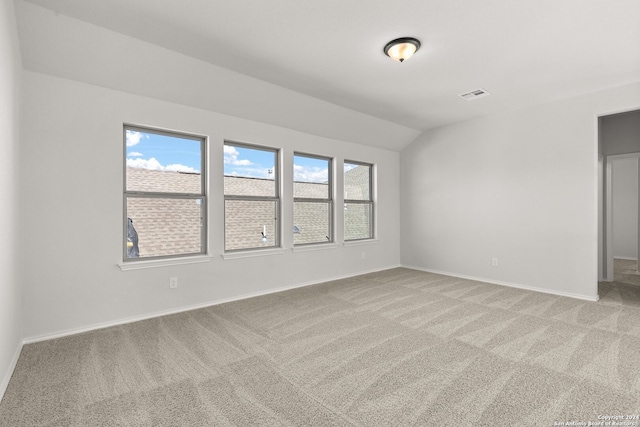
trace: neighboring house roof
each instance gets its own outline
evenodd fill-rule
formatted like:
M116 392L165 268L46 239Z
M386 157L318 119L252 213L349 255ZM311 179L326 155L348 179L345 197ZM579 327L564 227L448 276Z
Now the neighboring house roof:
M370 188L370 176L371 170L369 166L357 166L351 169L344 174L344 192L345 190L344 199L347 200L368 200L371 195Z
M197 173L190 173L152 170L127 167L127 191L134 191L160 192L179 193L186 193L197 194L201 192L201 174Z
M127 201L127 216L132 219L133 225L138 235L138 244L140 257L148 257L164 255L175 255L201 252L201 227L202 207L197 200L189 199L129 197ZM144 191L172 193L200 193L201 179L201 174L151 170L127 167L127 191Z
M351 240L368 238L372 236L371 223L373 212L371 212L372 205L367 204L345 203L344 220L344 234L345 240ZM372 171L369 166L357 166L344 173L344 196L345 200L355 200L364 201L371 200L372 194L370 174Z
M144 257L197 253L201 251L201 206L195 199L143 198L129 197L127 203L127 216L131 218L138 237L139 256Z
M190 199L129 197L127 204L127 215L132 221L138 235L140 256L146 257L192 253L200 252L202 213L202 207L196 200ZM277 216L275 202L266 200L262 201L226 200L225 231L226 250L275 246ZM185 193L200 193L201 174L149 170L127 167L127 190L132 191L143 191ZM294 244L300 244L326 241L330 223L327 203L307 202L294 203L294 224L300 232L294 234ZM225 193L246 196L267 196L275 194L275 181L270 179L224 176ZM354 206L345 211L345 235L349 238L368 237L369 222L362 212L363 206ZM294 182L294 195L303 198L328 198L328 183ZM364 182L356 176L358 167L346 173L355 176L353 180L345 177L355 192L358 182ZM265 243L261 238L264 227L269 240Z
M275 203L268 201L256 201L248 202L244 201L228 200L226 204L227 213L225 217L225 238L226 250L272 246L276 244L274 240L277 214ZM301 244L327 241L330 231L328 203L324 202L299 202L294 204L294 224L298 229L298 233L294 233L294 244ZM275 181L271 179L224 176L224 182L225 194L230 195L255 196L273 196L275 192ZM329 198L328 183L294 182L294 196L302 198L311 198L324 199ZM270 239L265 244L262 240L262 233L266 226L266 236Z
M251 178L226 175L224 177L224 191L226 195L274 197L276 194L275 179Z

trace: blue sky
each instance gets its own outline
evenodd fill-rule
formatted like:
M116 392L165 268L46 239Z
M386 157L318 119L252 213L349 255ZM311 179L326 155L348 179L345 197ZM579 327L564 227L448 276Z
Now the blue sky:
M201 158L200 141L191 139L168 136L152 133L126 130L126 156L127 166L145 169L199 173L201 168ZM270 179L274 178L275 152L238 146L224 145L224 174L228 175ZM294 160L294 180L306 182L326 182L328 178L328 160L295 155ZM345 165L345 171L350 166Z
M328 173L329 159L320 159L301 156L294 156L294 181L303 182L328 182Z
M151 133L126 130L126 150L127 166L145 169L174 171L199 173L201 168L201 155L200 140L195 140L168 136Z
M224 145L224 174L227 175L258 178L274 178L275 152L228 145Z
M274 178L273 172L275 161L275 152L228 145L224 146L224 174L228 175L261 178ZM308 182L326 182L328 175L328 161L326 160L306 157L302 156L294 156L294 180Z

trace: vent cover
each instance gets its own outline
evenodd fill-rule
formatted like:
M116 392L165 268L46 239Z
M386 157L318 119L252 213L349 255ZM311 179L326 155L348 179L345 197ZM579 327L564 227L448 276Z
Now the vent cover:
M458 95L462 98L468 101L483 97L490 95L490 93L485 90L481 88L465 93Z

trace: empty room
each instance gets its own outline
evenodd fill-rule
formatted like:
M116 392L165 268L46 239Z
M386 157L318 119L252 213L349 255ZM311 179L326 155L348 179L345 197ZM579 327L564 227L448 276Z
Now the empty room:
M306 1L0 0L0 426L640 426L640 202L640 3L636 0L488 1Z

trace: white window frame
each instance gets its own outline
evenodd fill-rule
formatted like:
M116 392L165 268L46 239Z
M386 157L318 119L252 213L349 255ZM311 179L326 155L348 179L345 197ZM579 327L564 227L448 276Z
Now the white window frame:
M224 203L223 207L224 213L224 232L223 236L224 254L229 255L229 259L233 258L233 254L239 254L247 252L255 252L260 251L264 253L270 253L281 248L281 243L280 220L281 216L280 177L281 173L280 168L280 149L272 147L262 146L254 144L224 140L224 146L230 146L256 150L273 152L274 156L274 180L275 192L274 196L262 196L230 195L224 194ZM275 239L273 245L266 247L253 247L247 248L227 249L226 234L227 213L226 204L227 200L240 201L258 202L262 201L275 202L274 234L273 239Z
M208 251L208 219L207 209L208 205L206 172L208 137L186 132L169 130L153 127L124 124L123 129L123 228L123 252L122 256L123 262L121 268L128 263L156 265L170 265L164 261L177 260L207 255ZM126 131L149 133L190 140L201 141L201 153L200 176L201 182L200 193L175 193L165 192L127 191ZM151 198L186 200L201 200L201 220L200 251L191 253L166 255L138 258L128 258L127 252L128 218L127 203L129 198Z
M325 160L328 162L328 191L327 198L312 198L294 197L293 199L294 211L295 213L295 202L327 204L329 213L328 224L328 240L320 242L299 243L294 245L295 248L314 245L333 244L335 240L334 235L334 220L335 216L333 198L334 185L333 172L334 159L330 157L298 152L294 152L293 160L295 165L295 156L314 159ZM293 224L292 229L296 225L295 216L294 212L293 218Z
M347 199L348 194L345 195L344 200L345 208L347 204L358 204L369 205L370 214L371 216L369 226L369 237L354 239L347 239L346 236L343 236L345 242L361 242L373 240L376 238L375 233L375 212L374 189L374 164L358 161L346 160L346 158L342 164L352 164L360 166L365 166L369 168L369 192L368 199L364 200ZM343 192L345 191L346 181L344 176L346 173L343 166ZM346 219L344 222L344 229L346 232Z

